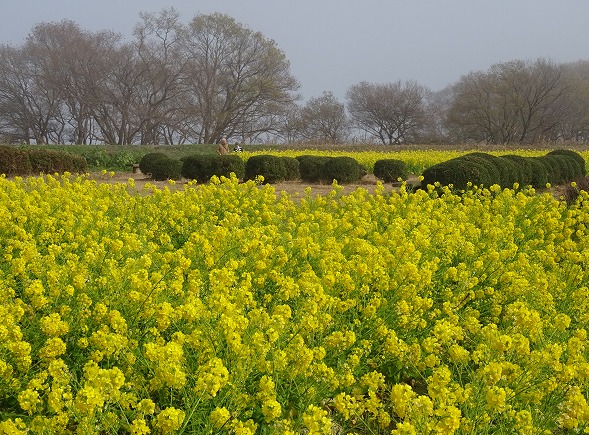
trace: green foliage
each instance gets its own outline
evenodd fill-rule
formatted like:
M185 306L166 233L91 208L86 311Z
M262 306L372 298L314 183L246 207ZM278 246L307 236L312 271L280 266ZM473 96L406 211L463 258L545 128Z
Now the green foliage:
M296 180L300 178L300 163L295 157L282 156L278 158L280 158L285 168L286 172L286 176L285 180Z
M182 167L183 163L179 160L173 159L167 157L163 157L158 159L153 160L150 165L151 166L151 170L150 174L153 179L158 181L169 180L177 180L181 178L182 174Z
M264 177L264 183L273 183L287 179L287 171L283 159L277 156L261 154L263 155L256 155L249 157L245 165L245 180L253 180L260 175Z
M505 164L511 163L514 176L512 183L516 182L523 186L531 185L532 179L532 165L530 159L522 156L514 155L505 155L497 157Z
M475 164L475 170L480 171L480 180L482 180L475 184L482 184L488 187L494 184L501 184L504 176L500 163L498 161L497 157L489 154L479 152L475 152L464 155L457 159L471 162Z
M578 153L574 151L565 149L558 149L552 151L547 154L548 156L553 155L558 155L567 156L569 159L569 163L572 167L572 175L574 179L585 176L587 172L585 159Z
M399 178L403 180L406 180L408 176L408 172L406 164L402 160L392 159L383 159L377 160L374 164L373 173L375 177L381 180L386 183L396 182Z
M530 183L532 187L537 188L545 187L550 179L550 175L549 168L543 162L541 157L529 157L529 161L531 169L531 176Z
M33 169L27 151L13 147L7 146L0 146L0 173L10 176L20 175L22 176L31 174Z
M563 150L558 150L539 157L524 157L515 155L495 156L484 153L471 153L428 167L423 173L422 188L437 181L442 185L452 184L455 188L464 189L470 181L472 184L489 186L493 184L498 184L502 187L512 187L515 182L521 185L531 185L536 188L545 187L547 183L556 184L564 184L583 176L585 166L583 157L571 151Z
M208 182L213 174L212 163L215 157L212 155L192 155L184 157L180 160L183 162L182 171L182 176L187 179L196 180L204 183Z
M142 173L146 175L152 174L153 176L154 167L159 160L166 159L169 157L166 154L158 152L150 153L144 155L139 162L139 168Z
M243 179L245 175L245 163L243 159L239 156L234 154L228 154L230 155L213 156L212 165L213 175L226 177L230 177L231 173L234 173L238 179Z
M182 158L182 176L186 178L196 180L205 183L209 181L212 176L219 176L229 177L233 171L239 180L245 176L245 164L241 157L234 155L223 155L223 156L203 154L196 154Z
M87 163L84 157L60 151L53 150L31 149L27 151L31 165L31 173L36 174L43 173L48 174L69 172L76 173L82 173L87 171Z
M327 160L323 165L322 179L327 182L331 182L335 179L339 183L349 183L357 181L361 179L364 173L362 166L354 158L346 156L339 157L334 157Z
M315 183L326 179L324 172L324 164L334 157L311 155L301 155L296 157L299 162L299 166L300 176L303 181Z
M69 153L50 149L24 148L9 146L0 146L0 173L4 173L8 176L16 176L37 175L41 173L49 174L69 172L74 173L85 173L88 169L86 161L82 156L76 155Z
M545 167L547 171L548 177L548 182L554 184L561 184L566 177L566 158L563 158L563 156L555 155L550 156L546 156L538 157L540 161Z
M139 162L142 156L146 153L144 149L136 147L132 151L128 149L124 148L119 149L112 146L64 146L59 148L64 150L70 153L84 157L90 170L103 170L124 171L128 170L131 165Z
M467 158L458 157L432 166L424 170L422 174L423 178L421 186L423 189L429 184L434 184L438 181L442 186L447 185L451 185L456 189L462 190L467 188L469 182L475 185L481 185L489 186L494 184L488 169L488 161L483 165L484 159L476 158L477 157Z

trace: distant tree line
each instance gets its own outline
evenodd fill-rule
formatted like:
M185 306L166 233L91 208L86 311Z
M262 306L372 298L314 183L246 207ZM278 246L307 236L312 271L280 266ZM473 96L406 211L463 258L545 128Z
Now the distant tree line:
M198 15L184 25L175 9L165 9L156 14L141 13L130 42L110 31L87 32L71 21L38 24L21 46L0 45L0 143L154 144L215 143L224 135L240 143L271 142L285 143L298 142L342 143L352 141L388 144L480 142L498 144L523 144L547 141L589 142L589 60L559 65L543 58L532 61L517 60L493 65L486 71L471 72L441 91L434 92L413 81L382 83L360 82L349 87L344 103L328 91L301 104L298 93L300 87L283 52L272 41L223 14Z

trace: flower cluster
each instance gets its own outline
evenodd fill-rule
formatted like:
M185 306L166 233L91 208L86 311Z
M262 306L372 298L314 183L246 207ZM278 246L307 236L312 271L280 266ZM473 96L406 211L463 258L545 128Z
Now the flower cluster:
M132 184L100 184L84 176L62 175L0 181L0 433L279 433L289 434L374 433L410 434L579 433L589 428L587 327L589 315L589 197L583 192L572 206L533 189L474 188L459 195L441 187L411 192L406 186L393 190L380 185L373 196L361 188L346 196L335 183L329 196L314 196L312 190L295 199L252 181L240 183L234 177L217 179L208 185L188 184L138 192Z

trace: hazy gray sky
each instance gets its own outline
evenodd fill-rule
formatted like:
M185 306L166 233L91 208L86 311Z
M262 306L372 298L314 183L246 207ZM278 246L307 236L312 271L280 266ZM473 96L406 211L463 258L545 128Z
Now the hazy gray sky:
M130 38L133 26L139 21L139 12L159 12L162 8L175 7L185 24L199 13L221 12L230 15L240 23L274 40L290 62L292 74L301 82L300 92L306 98L320 96L323 91L332 91L343 103L348 87L362 81L378 83L413 80L435 91L440 90L471 71L486 70L493 64L515 59L532 60L541 57L560 63L589 59L589 0L254 0L93 0L0 0L3 19L0 28L0 43L21 44L33 26L39 23L71 19L87 30L114 30Z

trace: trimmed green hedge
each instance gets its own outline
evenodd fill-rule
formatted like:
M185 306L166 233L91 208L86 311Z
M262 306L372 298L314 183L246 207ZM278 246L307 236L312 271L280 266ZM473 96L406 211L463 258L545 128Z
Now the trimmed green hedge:
M65 152L52 150L30 149L24 149L8 146L0 146L0 172L8 176L18 176L37 175L41 173L47 174L68 172L75 173L83 173L87 171L87 165L86 161L83 157Z
M408 176L408 170L406 165L404 161L395 159L382 159L376 161L373 168L373 173L375 177L381 180L386 183L398 182L398 179L406 180Z
M153 173L154 167L159 160L169 158L166 154L159 152L152 153L147 153L140 159L139 164L139 168L141 172L145 175L152 175Z
M287 170L284 162L280 157L272 155L256 155L249 157L245 165L245 180L253 180L258 176L263 176L264 180L264 183L269 184L285 180L287 177Z
M363 167L354 158L346 156L342 156L338 157L333 157L327 160L323 165L321 179L329 184L335 180L340 184L351 183L360 180L364 174Z
M179 180L182 175L182 168L183 164L180 160L164 157L153 161L151 165L151 178L158 181L169 180Z
M536 188L545 187L547 183L558 185L568 183L585 175L585 162L582 156L574 151L566 150L555 150L542 157L526 157L507 155L499 157L484 153L472 153L443 162L428 168L422 174L423 178L420 188L425 188L429 184L452 185L455 189L466 189L469 183L488 187L496 183L502 187L513 187L514 183L522 185L530 185Z
M438 182L442 185L451 185L456 189L466 189L469 182L476 185L491 185L492 179L486 165L482 165L474 159L464 159L459 157L432 166L426 169L422 174L423 179L421 185L424 189L429 184L434 184Z
M245 175L245 164L241 157L234 155L202 155L193 155L182 158L182 168L181 173L184 178L196 180L203 183L208 183L213 176L222 177L220 176L229 177L233 172L238 179L243 179Z
M28 175L33 173L33 169L30 161L28 152L17 148L6 146L0 146L0 173L6 174L8 176L21 176Z
M79 173L87 172L87 166L86 161L83 157L64 152L49 150L43 150L33 149L27 151L28 153L33 173L43 173L47 174L68 172Z
M285 156L281 156L280 158L283 164L286 171L286 176L285 180L298 180L300 177L300 163L296 158L292 157Z
M300 178L304 181L314 183L325 180L324 169L324 165L328 160L332 158L327 156L305 155L301 155L296 157L299 163Z

